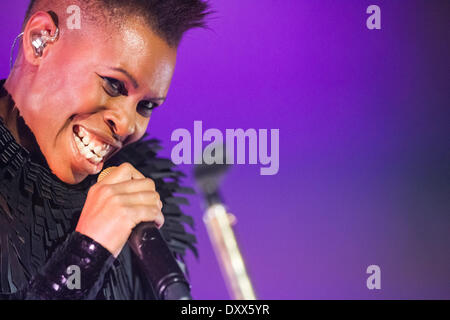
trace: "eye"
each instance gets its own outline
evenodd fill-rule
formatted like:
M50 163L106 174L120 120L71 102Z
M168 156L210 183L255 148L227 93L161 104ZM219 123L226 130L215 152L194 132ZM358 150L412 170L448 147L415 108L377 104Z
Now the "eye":
M121 95L127 96L128 92L123 82L114 78L100 76L103 80L104 82L103 87L106 93L112 97L117 97Z
M152 112L158 105L155 103L151 101L142 101L138 103L137 109L138 113L145 117L150 117L150 116Z

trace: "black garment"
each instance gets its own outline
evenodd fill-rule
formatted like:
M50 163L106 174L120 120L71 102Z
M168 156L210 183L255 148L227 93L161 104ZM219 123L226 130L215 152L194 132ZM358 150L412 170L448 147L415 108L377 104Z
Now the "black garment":
M59 180L49 169L47 164L37 159L43 159L42 154L38 155L32 154L16 142L13 136L0 118L0 299L154 299L154 294L146 282L128 245L124 247L118 258L114 259L108 251L93 240L74 231L89 189L96 182L97 176L90 176L78 185L69 185ZM192 189L179 187L179 180L183 173L172 170L173 165L169 159L156 158L156 153L160 148L158 141L145 138L126 147L107 162L104 167L129 162L146 176L154 180L164 206L165 223L161 231L169 246L184 269L183 257L188 247L197 255L194 245L196 241L195 236L186 232L184 227L185 223L193 227L193 219L180 211L179 204L187 204L187 199L173 195L176 193L191 193ZM68 275L67 267L71 265L78 265L81 269L81 290L68 290L65 285ZM0 96L9 95L3 88L3 80L0 84Z

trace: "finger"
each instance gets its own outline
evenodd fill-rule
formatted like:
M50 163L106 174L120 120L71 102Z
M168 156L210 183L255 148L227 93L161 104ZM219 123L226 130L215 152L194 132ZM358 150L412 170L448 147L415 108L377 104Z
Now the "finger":
M114 196L114 201L121 205L126 206L137 206L141 205L152 206L158 207L160 211L162 208L162 203L160 197L158 193L154 191L143 191L139 192L129 193L125 193L119 194Z
M136 225L142 222L154 222L157 227L157 228L161 228L163 225L165 221L164 216L161 211L154 207L143 206L137 205L130 208L132 209L134 214L133 221L135 225Z
M155 191L155 185L154 181L148 178L144 178L146 179L139 179L137 180L135 179L127 181L109 185L110 188L112 188L113 192L118 194L129 193L141 192L150 191Z
M106 177L100 182L98 183L107 184L116 184L122 182L128 181L132 179L145 179L145 176L137 170L129 163L123 163L118 167L114 167Z

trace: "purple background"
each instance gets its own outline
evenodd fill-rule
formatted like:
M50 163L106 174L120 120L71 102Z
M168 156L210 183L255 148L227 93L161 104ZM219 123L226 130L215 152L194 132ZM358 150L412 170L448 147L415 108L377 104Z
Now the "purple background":
M181 46L178 65L167 104L152 116L149 131L164 142L167 157L174 144L170 139L172 131L178 128L193 130L193 120L202 120L204 128L280 129L280 172L274 176L259 176L259 165L235 165L224 182L222 192L230 209L239 219L236 229L259 299L307 299L450 298L450 194L449 27L450 1L407 1L261 0L257 1L213 0L212 5L217 12L210 22L211 31L197 30L188 33ZM201 198L193 195L185 211L195 217L200 258L188 257L194 296L198 299L229 299L202 220L203 211ZM8 75L9 49L20 28L27 1L17 0L12 3L2 3L0 19L3 32L0 41L1 77ZM382 30L367 30L365 9L372 4L380 5L382 14ZM372 264L381 266L381 290L367 290L365 269ZM181 167L189 175L186 184L193 184L190 165Z

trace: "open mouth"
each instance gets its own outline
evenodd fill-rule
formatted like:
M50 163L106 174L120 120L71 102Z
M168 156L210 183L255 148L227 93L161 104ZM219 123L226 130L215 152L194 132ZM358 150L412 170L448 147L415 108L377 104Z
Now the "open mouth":
M85 159L94 164L97 165L101 163L111 155L115 148L109 144L104 142L98 137L94 135L81 126L75 125L73 128L73 134L76 145L81 155L85 157Z

